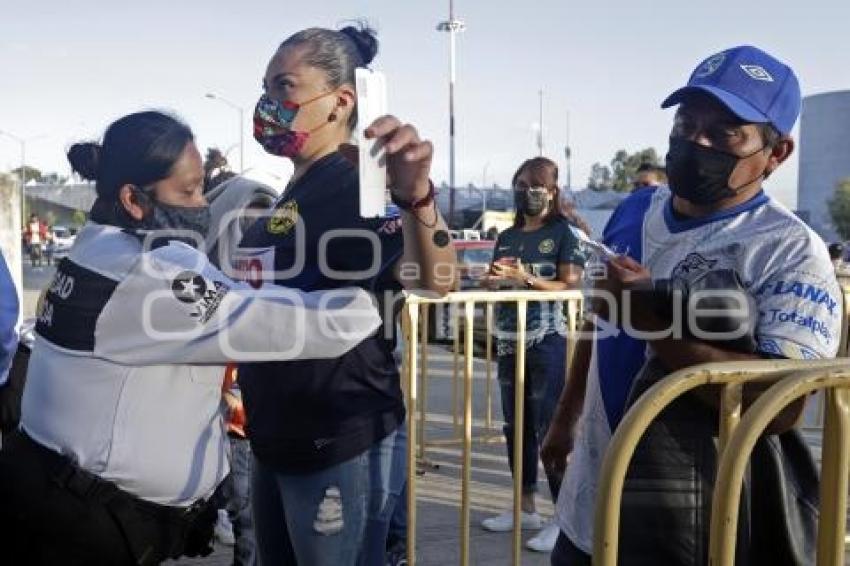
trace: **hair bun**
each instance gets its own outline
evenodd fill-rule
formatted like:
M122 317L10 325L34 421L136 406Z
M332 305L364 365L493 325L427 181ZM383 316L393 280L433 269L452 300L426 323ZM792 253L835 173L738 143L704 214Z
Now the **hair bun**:
M93 142L74 143L67 152L67 158L73 170L83 178L92 181L97 181L102 147L98 144Z
M378 51L378 42L375 30L362 22L355 25L347 26L338 31L343 34L346 35L355 45L362 59L364 65L368 65L375 57Z

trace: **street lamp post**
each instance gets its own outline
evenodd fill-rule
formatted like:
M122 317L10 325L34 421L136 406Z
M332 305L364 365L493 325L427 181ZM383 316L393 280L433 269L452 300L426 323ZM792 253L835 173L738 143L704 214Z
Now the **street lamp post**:
M480 190L481 194L482 204L482 216L487 210L487 190L483 185Z
M455 180L455 128L454 105L454 88L456 77L456 34L465 30L465 23L454 18L453 0L449 0L449 20L438 23L437 30L449 33L450 43L450 65L449 88L449 122L450 148L449 171L450 196L449 205L449 215L448 219L450 226L454 219L456 187Z
M566 143L564 148L566 165L566 187L571 190L571 162L572 152L570 144L570 132L569 111L567 111Z
M537 141L539 155L543 157L543 90L539 89L539 127Z
M22 225L25 220L24 216L25 200L25 186L26 180L25 176L26 156L26 142L44 137L44 135L35 136L27 138L23 138L4 130L0 130L0 135L4 135L15 141L20 145L21 159L21 163L19 171L20 190L21 192L20 201Z
M239 137L240 159L240 173L244 173L245 168L244 161L244 109L235 103L225 98L213 93L207 93L205 97L213 100L217 100L238 111L239 117Z
M487 179L487 174L489 167L490 163L488 161L484 166L482 176L481 194L482 196L482 215L486 212L487 208L487 199L486 195Z

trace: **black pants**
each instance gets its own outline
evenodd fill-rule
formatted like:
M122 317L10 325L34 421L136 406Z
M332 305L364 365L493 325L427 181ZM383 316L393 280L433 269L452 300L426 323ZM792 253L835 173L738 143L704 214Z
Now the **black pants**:
M167 507L143 501L118 489L113 485L70 466L64 466L65 459L18 432L6 439L0 454L0 563L33 566L99 565L112 566L158 564L168 558L175 558L184 553L193 555L211 552L209 545L216 511L211 505L200 504L189 510Z
M539 450L548 429L564 384L565 374L566 339L558 334L549 334L539 343L526 349L525 368L523 451L522 493L533 493L537 491ZM506 440L509 465L513 475L515 426L514 405L515 389L515 354L498 357L498 374L504 423L503 430ZM552 500L557 501L561 480L560 475L546 474Z
M555 546L551 554L551 566L591 566L591 556L579 549L567 538L563 532L560 532Z
M79 498L53 481L45 469L36 463L32 455L14 445L14 437L8 437L0 454L0 564L36 566L131 565L136 563L117 523L104 506Z

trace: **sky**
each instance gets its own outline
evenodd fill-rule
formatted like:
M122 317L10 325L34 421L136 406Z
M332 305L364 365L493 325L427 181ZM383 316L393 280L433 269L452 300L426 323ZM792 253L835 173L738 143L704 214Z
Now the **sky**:
M266 64L279 43L295 31L310 26L337 27L354 18L364 18L377 29L381 48L372 67L387 73L389 110L436 144L432 176L438 184L448 178L448 35L434 29L448 14L448 0L352 0L203 2L186 0L132 2L96 0L19 2L4 0L0 52L0 129L26 139L27 164L48 172L71 173L64 154L71 142L98 138L112 120L136 110L158 108L175 112L192 126L201 150L213 145L228 151L231 163L239 169L239 111L203 95L212 92L244 108L245 166L285 179L291 169L285 160L266 155L250 135L251 118ZM544 0L455 0L455 12L468 28L457 39L456 131L457 184L508 184L520 162L537 154L538 91L544 91L543 134L545 154L563 166L567 131L572 149L572 186L584 186L593 162L609 162L618 148L633 151L652 146L664 155L674 110L660 110L659 103L669 92L684 84L693 68L706 56L739 44L755 44L790 64L799 75L804 95L850 89L850 2L844 0L745 2L738 0L648 0L643 2ZM766 184L768 192L793 208L796 204L797 164L795 155ZM20 164L20 144L0 135L0 172Z

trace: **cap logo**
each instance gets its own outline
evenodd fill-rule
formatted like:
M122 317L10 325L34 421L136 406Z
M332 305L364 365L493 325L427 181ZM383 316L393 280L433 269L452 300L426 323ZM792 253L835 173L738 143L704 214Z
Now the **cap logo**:
M743 71L749 76L753 79L766 82L774 82L773 78L763 67L756 65L743 65L739 65Z
M694 76L698 78L706 77L712 74L718 70L724 61L726 56L726 52L721 52L709 58L695 71Z

